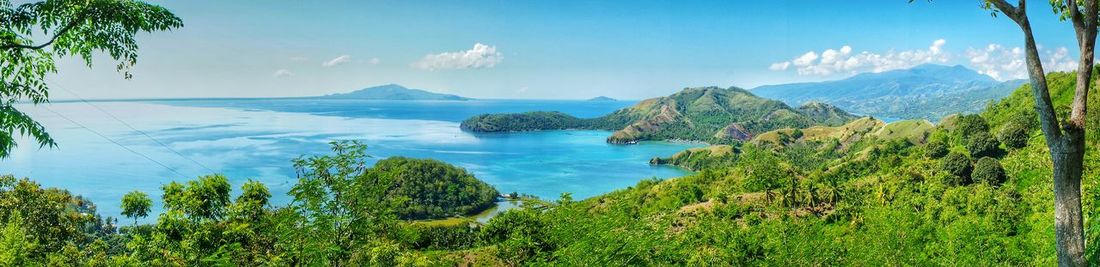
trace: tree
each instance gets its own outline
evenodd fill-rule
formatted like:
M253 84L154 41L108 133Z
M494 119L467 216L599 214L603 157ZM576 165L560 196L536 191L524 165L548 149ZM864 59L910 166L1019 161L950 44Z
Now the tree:
M969 115L961 115L958 119L957 124L957 131L961 136L966 137L971 136L977 134L988 132L989 128L988 124L984 118L979 115L975 114L971 114Z
M1013 149L1025 147L1027 144L1029 137L1028 129L1024 126L1018 123L1010 122L1000 132L998 137L1001 143L1005 145L1008 148Z
M123 196L122 201L122 213L123 215L133 219L136 227L138 217L139 218L145 218L151 210L152 202L148 195L139 191L131 191Z
M983 132L970 136L965 146L972 156L976 158L981 157L991 157L999 154L999 145L996 139L994 139L988 132Z
M981 157L975 164L972 176L974 181L983 182L990 185L997 186L1005 182L1006 178L1005 172L998 160L990 157Z
M14 106L18 102L26 101L36 104L49 103L49 88L45 81L45 75L58 72L53 60L66 56L78 56L90 66L93 53L102 51L118 62L116 69L124 73L125 78L131 77L128 71L136 62L138 46L134 36L140 32L163 31L181 27L183 21L163 7L132 0L49 0L13 6L10 0L0 0L0 158L5 158L16 145L15 134L30 136L42 147L52 147L57 145L41 124Z
M1094 55L1097 33L1098 5L1097 0L1082 0L1083 6L1076 0L1050 1L1054 11L1061 15L1061 19L1071 21L1074 29L1079 50L1078 65L1074 96L1068 120L1061 122L1052 103L1044 70L1026 10L1026 0L1021 0L1014 6L1003 0L985 0L984 8L998 11L1015 22L1020 28L1024 36L1026 62L1032 91L1035 97L1035 107L1040 119L1040 125L1050 151L1053 164L1053 178L1054 190L1056 249L1060 266L1085 266L1085 247L1081 200L1081 181L1085 149L1085 133L1088 93L1092 79Z
M937 159L942 157L946 155L949 151L947 145L943 141L935 140L931 141L925 145L925 155L930 158Z
M949 154L941 159L940 165L940 169L950 175L950 180L945 181L947 184L955 186L970 184L971 180L970 179L971 167L970 158L963 154L958 152L950 152Z
M367 175L366 160L369 156L365 153L367 146L356 141L340 141L330 143L333 155L302 157L294 160L294 166L298 173L298 182L288 193L295 199L291 206L300 216L293 223L301 227L289 229L291 238L302 246L294 249L295 257L305 261L304 265L326 265L339 266L343 265L355 249L364 248L356 245L366 243L379 236L378 229L385 229L395 218L385 194L385 188L361 185L372 179L358 179Z

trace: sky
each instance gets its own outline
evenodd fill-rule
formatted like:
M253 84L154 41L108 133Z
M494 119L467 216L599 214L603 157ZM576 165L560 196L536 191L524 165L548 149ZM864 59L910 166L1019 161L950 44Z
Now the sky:
M1001 80L1024 78L1021 32L1011 19L993 16L979 7L980 0L909 1L905 0L675 1L517 1L495 0L445 1L310 1L276 0L259 1L155 0L181 18L186 26L172 31L139 35L140 56L129 81L114 70L114 63L104 56L96 57L91 68L75 57L61 60L58 74L49 77L54 99L184 98L203 97L273 97L323 95L394 83L410 87L477 98L536 99L582 99L602 95L623 99L642 99L670 94L686 87L711 86L752 88L760 85L841 79L862 72L880 72L928 63L951 65L961 64ZM1044 1L1034 1L1028 11L1048 70L1074 69L1077 51L1071 23L1059 21Z

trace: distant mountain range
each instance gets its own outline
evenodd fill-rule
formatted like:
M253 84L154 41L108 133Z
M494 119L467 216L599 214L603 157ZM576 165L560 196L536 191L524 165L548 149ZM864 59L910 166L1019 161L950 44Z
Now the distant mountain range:
M616 131L606 140L610 143L625 144L648 140L689 140L722 143L748 140L757 134L781 128L802 128L817 125L841 125L858 117L830 105L822 103L810 103L796 109L778 101L758 97L741 88L698 87L685 89L669 96L644 100L633 106L621 109L605 116L589 119L578 118L559 112L535 112L504 114L482 114L466 120L460 125L463 130L478 132L498 132L579 129L595 129Z
M376 86L345 93L332 94L318 97L320 98L337 99L359 99L382 100L470 100L470 98L463 97L455 95L435 93L419 89L412 89L396 84L387 84L389 85Z
M926 64L907 69L876 73L864 73L845 79L833 81L761 86L750 91L758 96L780 100L795 106L810 102L825 102L857 114L904 119L925 119L936 121L947 115L964 112L969 113L980 112L989 101L1006 97L1026 80L1016 80L1000 82L988 76L962 66L950 66Z

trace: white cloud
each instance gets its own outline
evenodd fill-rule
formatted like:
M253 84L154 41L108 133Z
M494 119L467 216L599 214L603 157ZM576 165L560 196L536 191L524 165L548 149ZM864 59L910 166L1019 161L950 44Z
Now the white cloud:
M285 69L278 69L273 73L273 77L279 78L292 76L294 74L290 71Z
M813 61L817 59L818 57L817 53L813 51L810 51L796 58L792 61L795 66L804 67L802 66L807 66L813 63Z
M898 52L892 50L882 54L865 51L854 54L852 47L845 45L837 49L826 49L819 54L815 51L810 51L790 60L771 64L768 69L775 71L786 71L792 64L799 75L812 75L827 76L837 74L853 74L863 72L879 72L907 68L926 63L946 63L950 58L949 54L944 52L943 48L946 43L945 39L939 39L932 42L927 50L910 50Z
M1023 79L1028 77L1024 49L1019 47L1008 48L998 44L990 44L983 48L969 48L966 53L971 67L975 69L980 73L990 76L998 80ZM1078 67L1078 63L1076 59L1070 56L1068 49L1063 46L1054 50L1049 50L1041 51L1041 57L1044 70L1048 72L1063 71L1073 71Z
M939 54L942 52L942 48L945 43L946 43L945 39L938 39L933 42L932 46L929 47L929 50L933 52L935 54Z
M428 70L451 69L467 69L490 68L501 62L503 58L503 54L497 51L496 47L477 43L470 50L426 55L419 61L412 63L412 67Z
M523 94L527 92L528 92L529 88L528 86L521 86L517 91L518 93Z
M376 65L380 63L380 59L376 57L374 58L369 59L368 63L372 65Z
M769 69L775 71L779 71L788 69L791 64L791 62L781 62L779 63L774 63L769 66Z
M341 55L337 57L322 63L323 68L324 67L332 67L348 63L352 60L351 59L350 55Z

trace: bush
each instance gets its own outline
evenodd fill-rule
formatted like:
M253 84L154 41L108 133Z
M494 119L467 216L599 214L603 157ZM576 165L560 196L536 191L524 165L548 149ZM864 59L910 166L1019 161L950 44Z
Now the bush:
M973 136L980 133L987 133L989 129L988 123L980 116L976 114L969 115L964 115L960 116L957 122L957 126L956 130L964 137Z
M1007 148L1021 148L1026 146L1029 138L1028 128L1018 123L1010 123L1000 130L998 138Z
M962 185L966 185L971 183L970 175L972 168L970 160L965 154L955 152L951 152L941 159L940 165L940 169L951 176L953 176L945 181L946 184L955 186Z
M997 159L989 157L984 157L976 161L972 175L974 181L986 183L992 185L1000 185L1006 181L1007 177L1003 168Z
M984 132L969 136L966 146L972 157L996 157L999 153L999 143L988 133Z
M941 158L946 155L949 151L947 146L944 142L940 141L932 141L925 145L925 155L930 158L936 159Z

